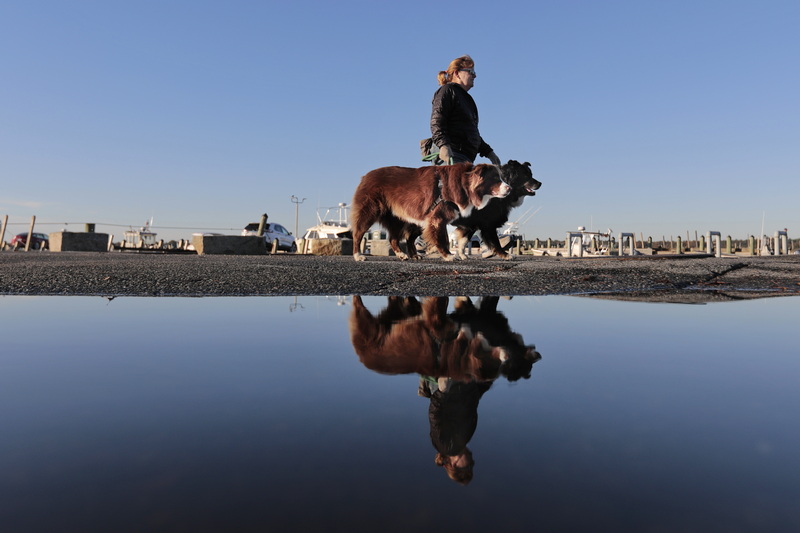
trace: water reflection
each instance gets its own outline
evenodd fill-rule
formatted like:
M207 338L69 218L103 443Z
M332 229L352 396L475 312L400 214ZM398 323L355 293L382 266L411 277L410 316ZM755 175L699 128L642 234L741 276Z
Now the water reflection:
M686 306L561 297L402 299L371 297L193 298L0 297L0 532L289 531L408 532L430 525L464 533L490 531L716 531L757 532L800 531L800 431L795 412L800 400L797 323L800 297ZM452 480L432 459L463 455L460 467L469 466L468 448L475 454L474 476L466 488ZM383 346L360 346L362 335L381 340Z
M351 342L363 365L376 372L395 375L416 373L420 375L418 394L430 400L429 414L431 443L437 452L435 462L444 469L452 480L465 486L472 480L475 461L468 446L477 426L479 401L501 375L510 381L530 378L532 365L541 358L534 345L526 345L521 335L512 331L506 318L497 308L499 297L483 297L477 306L467 297L454 298L454 311L448 313L450 299L446 297L429 297L420 301L413 297L389 297L386 307L375 316L368 310L359 296L354 296L350 324Z

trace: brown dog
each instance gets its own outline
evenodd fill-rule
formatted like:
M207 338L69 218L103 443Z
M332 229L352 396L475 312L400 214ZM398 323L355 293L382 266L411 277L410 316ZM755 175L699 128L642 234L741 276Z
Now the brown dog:
M370 227L376 222L386 227L390 236L390 243L396 255L404 260L410 257L399 248L399 239L409 234L405 230L406 224L413 224L422 228L423 238L429 243L434 243L445 261L452 261L454 257L450 252L447 236L447 224L459 217L466 217L475 209L481 209L493 198L502 198L509 194L511 188L502 181L499 168L493 165L461 163L455 165L414 168L402 167L385 167L373 170L364 175L355 192L352 204L352 228L354 243L354 260L365 260L359 251L361 240ZM414 243L409 241L408 248L412 248Z

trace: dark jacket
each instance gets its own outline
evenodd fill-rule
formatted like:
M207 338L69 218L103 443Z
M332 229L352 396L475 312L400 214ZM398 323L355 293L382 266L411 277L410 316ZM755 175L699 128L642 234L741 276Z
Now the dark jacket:
M433 446L441 454L450 456L459 454L463 452L476 430L478 418L477 410L479 402L483 394L492 386L492 382L454 382L447 392L436 391L432 394L429 410L430 435Z
M481 138L478 128L478 112L477 107L473 99L463 87L454 83L447 83L439 88L434 95L432 103L431 130L433 142L438 148L446 144L454 151L467 156L472 162L478 154L485 156L492 152L491 147Z

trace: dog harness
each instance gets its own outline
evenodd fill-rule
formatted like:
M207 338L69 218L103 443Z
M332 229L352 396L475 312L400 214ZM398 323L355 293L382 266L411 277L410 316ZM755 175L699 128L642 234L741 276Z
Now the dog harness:
M435 209L439 204L443 202L447 202L443 197L442 191L443 189L443 181L439 173L438 168L435 172L435 177L437 178L434 192L435 198L434 203L430 207L427 212L429 213ZM448 203L455 205L452 201Z

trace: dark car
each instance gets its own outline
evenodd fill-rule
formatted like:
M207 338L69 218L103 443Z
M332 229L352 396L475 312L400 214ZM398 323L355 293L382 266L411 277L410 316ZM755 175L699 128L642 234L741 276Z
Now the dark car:
M33 233L30 249L38 250L39 249L45 249L49 248L49 239L48 235L40 233ZM20 233L13 237L10 244L15 248L25 248L27 241L28 233Z

